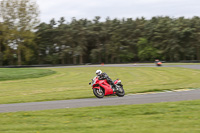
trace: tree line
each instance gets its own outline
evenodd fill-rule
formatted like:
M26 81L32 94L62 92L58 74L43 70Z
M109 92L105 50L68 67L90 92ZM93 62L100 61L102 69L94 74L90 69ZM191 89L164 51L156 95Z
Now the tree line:
M30 0L6 0L9 1L21 1L21 3L16 3L19 7L18 11L12 11L13 8L9 9L5 3L1 3L1 7L6 6L2 12L1 17L3 16L3 20L0 24L0 65L15 65L44 64L74 64L97 63L118 63L142 61L153 61L157 59L168 61L193 60L200 60L200 19L197 15L192 18L185 18L183 17L175 18L167 16L157 16L150 19L146 19L143 17L134 19L130 18L114 19L110 19L109 17L102 21L101 17L97 16L93 20L72 18L68 23L63 16L58 20L52 19L47 23L38 21L38 12L36 4L30 3ZM16 12L16 16L11 13ZM11 8L14 5L10 5Z

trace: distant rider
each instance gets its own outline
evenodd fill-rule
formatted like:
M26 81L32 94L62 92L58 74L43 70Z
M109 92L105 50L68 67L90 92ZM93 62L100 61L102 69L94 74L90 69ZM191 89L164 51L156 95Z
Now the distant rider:
M162 63L158 58L157 60L156 58L155 63L157 66L161 66L162 64Z
M117 91L117 88L115 84L114 83L105 72L103 74L101 70L96 70L96 74L99 78L99 80L103 80L106 79L108 83L112 86L113 86L113 91Z

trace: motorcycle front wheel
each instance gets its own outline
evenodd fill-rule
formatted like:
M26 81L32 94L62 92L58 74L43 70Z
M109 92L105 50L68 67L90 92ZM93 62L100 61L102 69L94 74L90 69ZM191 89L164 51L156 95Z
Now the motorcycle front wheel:
M93 91L94 95L98 98L103 98L104 96L104 91L101 89L94 88Z
M119 86L121 87L118 87L118 92L115 94L119 97L123 97L125 94L125 90L124 92L123 86Z

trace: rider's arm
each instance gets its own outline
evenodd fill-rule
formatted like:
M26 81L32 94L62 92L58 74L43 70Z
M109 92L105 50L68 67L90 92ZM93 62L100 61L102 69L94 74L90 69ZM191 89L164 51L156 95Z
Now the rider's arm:
M109 79L109 76L105 73L102 74L103 79Z
M99 80L103 80L107 78L106 77L105 73L103 73L99 76Z

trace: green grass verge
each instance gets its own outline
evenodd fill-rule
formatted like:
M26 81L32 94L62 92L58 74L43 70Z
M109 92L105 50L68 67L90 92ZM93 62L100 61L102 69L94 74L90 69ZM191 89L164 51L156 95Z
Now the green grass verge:
M154 104L134 105L112 106L94 107L71 109L60 109L56 110L36 111L27 112L7 113L0 113L0 131L4 133L11 133L15 132L26 133L72 133L118 133L199 133L200 131L199 125L200 121L200 114L199 112L200 108L199 104L200 100L194 101L175 102L169 103L158 103Z
M163 63L163 65L200 65L200 63Z
M154 91L172 90L183 89L187 89L200 88L200 70L189 69L185 68L181 68L169 67L171 68L163 67L93 67L83 68L47 68L57 73L51 75L37 78L32 78L17 80L0 81L0 104L13 103L32 102L39 101L62 100L80 98L85 98L94 97L91 86L88 85L88 84L94 76L97 69L101 69L109 75L112 79L121 78L126 94L130 93L134 93ZM46 70L46 68L36 69L39 70Z
M0 81L13 80L25 79L30 78L37 78L50 75L55 73L56 72L51 70L45 69L38 69L22 68L1 68L0 71Z

